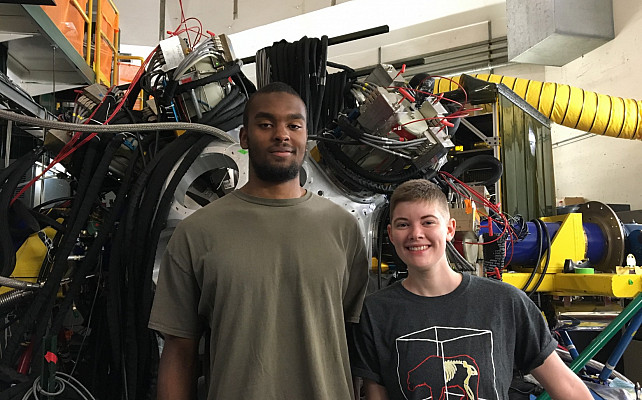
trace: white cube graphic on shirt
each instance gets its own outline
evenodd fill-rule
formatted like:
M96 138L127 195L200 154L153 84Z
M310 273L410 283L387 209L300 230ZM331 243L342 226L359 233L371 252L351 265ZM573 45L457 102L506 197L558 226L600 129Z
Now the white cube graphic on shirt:
M492 355L493 349L492 331L467 328L432 327L401 336L396 339L398 381L402 392L408 400L430 399L435 400L461 400L498 399L495 381L495 368Z

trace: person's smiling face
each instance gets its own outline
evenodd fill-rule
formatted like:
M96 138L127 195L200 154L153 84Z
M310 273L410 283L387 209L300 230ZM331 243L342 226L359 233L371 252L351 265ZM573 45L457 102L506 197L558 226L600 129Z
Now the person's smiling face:
M455 220L449 217L441 207L430 201L419 200L417 201L403 201L398 203L393 212L391 222L388 226L388 234L391 242L400 258L407 264L408 268L420 271L427 271L435 268L439 263L443 262L448 265L445 253L447 240L451 240L455 233Z

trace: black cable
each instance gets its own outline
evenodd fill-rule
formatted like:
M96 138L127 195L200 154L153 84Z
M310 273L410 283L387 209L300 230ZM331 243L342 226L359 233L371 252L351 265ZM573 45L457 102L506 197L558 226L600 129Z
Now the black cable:
M42 203L39 204L34 207L33 210L38 211L42 208L43 208L49 205L74 199L74 196L67 196L58 198L55 199L51 199Z
M145 294L138 289L145 283L143 260L148 243L149 229L152 223L157 204L167 178L176 163L193 144L201 137L201 133L187 132L168 145L164 147L162 151L165 155L161 162L155 163L150 170L149 177L144 176L144 193L139 205L138 197L134 197L129 205L127 224L131 232L126 232L125 243L136 243L137 245L130 254L124 254L124 271L127 277L127 282L125 328L125 366L127 386L126 390L130 400L135 400L141 389L139 363L145 361L139 359L139 342L144 339L147 331L141 333L139 329L139 318L144 317L139 307ZM132 189L136 191L140 189L138 180Z
M313 135L309 135L308 138L309 140L324 141L332 143L336 143L342 145L361 145L364 143L357 141L348 141L332 137Z
M171 95L173 97L178 95L214 82L225 80L236 74L240 73L240 66L238 63L234 63L233 65L222 70L214 73L206 77L179 85Z
M64 232L66 231L66 226L62 224L54 219L46 215L40 213L32 209L28 209L29 213L36 219L41 227L51 226L53 228L57 231Z
M463 161L456 166L451 173L456 178L460 178L463 174L474 166L483 165L489 166L493 171L492 175L481 183L486 186L493 185L501 178L503 171L503 165L498 159L490 155L477 155Z
M15 251L13 241L11 235L5 233L10 232L9 221L9 214L10 204L17 186L23 178L24 174L32 168L35 161L39 159L44 152L44 147L40 147L29 152L17 160L10 166L0 173L0 179L5 177L6 181L0 181L0 232L4 232L0 237L0 259L2 263L0 270L0 275L7 277L11 275L15 267L16 259Z
M350 67L346 65L340 64L335 62L327 61L327 66L334 68L341 69L348 72L354 72L355 70Z
M450 241L446 241L446 246L447 254L451 256L453 261L459 272L469 271L470 272L475 271L475 267L466 260L459 252Z
M17 354L24 336L31 327L32 323L36 323L33 335L36 339L44 336L60 284L62 278L68 267L67 259L76 243L77 238L80 232L85 226L87 218L102 186L103 181L106 176L113 155L122 143L122 138L114 137L106 148L102 158L96 167L95 172L83 199L74 206L78 210L74 213L77 217L71 224L67 234L63 236L62 241L56 252L54 259L54 264L44 284L29 307L11 336L2 355L2 365L13 365L17 360ZM39 366L42 361L40 357L35 357L32 361L32 371L39 371ZM40 350L41 342L35 340L32 353L37 354Z
M390 217L389 212L390 210L389 203L387 202L382 212L382 216L379 222L378 230L377 243L377 277L378 289L382 289L382 269L383 247L383 236L385 232L389 217Z
M206 124L218 114L232 108L236 107L239 103L243 103L245 99L243 94L242 94L237 86L233 86L229 94L222 99L213 107L209 110L203 113L201 118L197 120L200 123L204 123Z
M319 122L321 115L326 84L327 76L327 59L328 37L323 35L320 41L318 61L317 74L317 93L315 97L314 128L312 133L316 134L319 129Z
M544 279L545 278L550 261L551 245L551 239L549 231L545 223L540 219L535 219L545 233L546 235L548 249L546 251L546 260L543 268L537 282L534 287L528 295L530 297L532 297L539 287Z
M541 262L544 237L544 233L540 226L535 220L531 220L534 224L536 228L537 234L537 238L539 246L538 251L538 256L537 261L526 283L522 288L525 293L528 287L534 278Z
M160 199L151 226L150 233L146 240L140 267L143 271L141 286L139 290L142 294L141 300L138 304L139 315L137 319L137 325L136 329L139 334L138 349L138 369L139 373L138 380L139 391L138 396L142 398L148 390L150 377L151 345L150 341L152 333L147 327L151 310L153 297L152 284L152 275L158 242L161 234L167 223L167 217L174 198L176 188L193 163L207 145L212 141L212 137L202 136L188 151L171 178Z
M63 320L68 310L80 292L81 287L84 283L90 268L96 265L103 248L107 241L117 220L121 215L121 211L124 205L127 192L139 152L132 152L132 156L128 161L128 168L119 188L116 194L114 202L108 215L102 225L100 230L87 251L84 258L79 267L75 270L73 279L64 299L60 305L57 314L52 323L52 332L58 332L62 327Z

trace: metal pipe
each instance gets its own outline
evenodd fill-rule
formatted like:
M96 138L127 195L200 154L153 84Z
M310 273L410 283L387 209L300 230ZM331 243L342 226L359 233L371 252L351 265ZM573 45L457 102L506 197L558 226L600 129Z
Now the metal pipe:
M6 134L5 151L4 169L5 168L9 166L11 147L12 131L13 121L8 120L8 122Z
M33 126L79 132L137 132L167 130L186 130L203 132L229 143L237 143L234 139L225 132L215 127L202 124L181 122L128 124L102 125L75 124L57 121L58 120L46 120L32 117L0 109L0 118Z
M639 311L632 320L606 362L599 376L600 382L606 382L609 377L622 356L627 347L631 342L642 322L642 311Z
M0 286L10 287L12 288L24 290L33 290L40 289L41 285L29 282L19 280L2 276L0 276Z
M633 300L618 316L612 323L607 326L571 364L569 368L576 373L583 368L586 364L628 321L642 309L642 293L639 293ZM543 392L536 400L550 400L551 398L547 392Z
M376 27L367 29L343 35L328 39L328 46L347 42L365 38L381 34L388 33L389 29L388 25L383 25ZM256 56L252 56L241 59L244 65L256 62Z
M570 355L571 356L573 360L577 358L578 358L579 354L567 331L565 330L561 330L560 333L561 338L564 345L568 350Z
M17 303L33 295L35 292L28 290L11 290L0 295L0 309L6 310L7 308L12 307Z

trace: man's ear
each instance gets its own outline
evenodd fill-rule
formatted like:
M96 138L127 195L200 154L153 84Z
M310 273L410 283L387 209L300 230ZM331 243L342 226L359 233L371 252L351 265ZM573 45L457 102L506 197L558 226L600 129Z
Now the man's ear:
M391 224L388 224L387 226L387 230L388 236L390 243L394 245L393 240L392 242L391 228Z
M245 127L241 127L239 134L239 141L242 149L248 149L248 144L247 131Z

